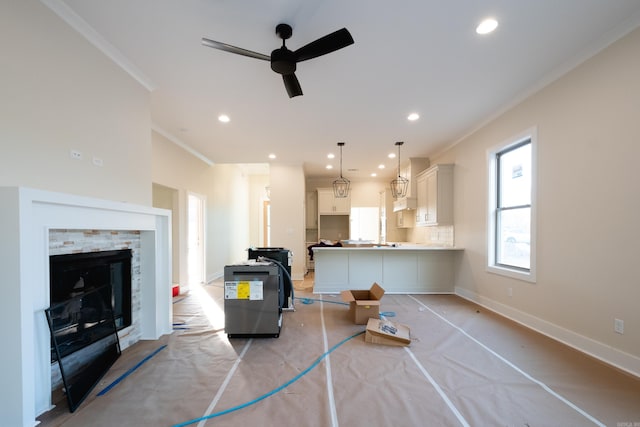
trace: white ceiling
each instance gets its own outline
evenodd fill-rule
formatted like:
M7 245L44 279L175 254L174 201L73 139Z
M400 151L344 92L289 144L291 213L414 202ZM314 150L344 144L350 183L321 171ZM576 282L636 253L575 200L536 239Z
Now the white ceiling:
M396 152L395 141L404 141L401 158L431 156L456 141L640 24L640 0L631 0L351 0L302 1L296 0L41 0L153 90L150 96L154 128L179 144L189 147L214 163L267 163L269 152L277 155L275 162L303 165L308 176L339 176L339 156L333 159L334 171L325 170L328 152L339 153L335 143L344 140L343 175L351 179L366 177L382 162L387 167L382 176L394 175L398 160L387 159L387 153ZM305 95L289 99L280 76L270 69L269 63L202 46L202 36L268 55L282 43L275 34L275 26L282 21L293 26L293 36L286 42L291 51L344 26L350 31L356 43L336 52L298 64L297 75ZM477 36L475 26L486 16L497 18L500 27L491 35ZM405 119L410 112L418 112L422 118L414 123ZM226 125L216 119L222 112L232 117Z

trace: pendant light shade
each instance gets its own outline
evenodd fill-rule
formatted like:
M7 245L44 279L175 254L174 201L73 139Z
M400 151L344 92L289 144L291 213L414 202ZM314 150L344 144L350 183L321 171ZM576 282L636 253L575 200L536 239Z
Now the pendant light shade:
M335 198L346 198L349 196L350 186L350 181L342 176L342 147L346 144L343 142L338 142L337 144L340 148L340 177L333 181L333 190Z
M397 178L391 181L390 185L391 189L392 196L396 199L401 198L406 196L407 191L409 183L409 180L405 178L400 175L400 148L403 144L403 142L396 142L395 144L398 148L398 173Z

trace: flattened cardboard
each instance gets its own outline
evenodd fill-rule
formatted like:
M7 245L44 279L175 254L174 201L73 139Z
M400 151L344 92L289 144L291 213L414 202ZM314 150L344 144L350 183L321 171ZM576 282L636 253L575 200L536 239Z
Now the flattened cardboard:
M341 292L342 301L349 302L349 317L353 320L355 324L367 324L368 318L375 318L379 317L380 300L384 294L385 290L376 283L375 282L369 290L346 290Z
M382 321L376 318L369 318L367 324L365 335L365 342L377 344L380 344L396 346L407 346L411 343L409 327L406 325L386 320ZM391 327L382 328L380 324L384 324Z

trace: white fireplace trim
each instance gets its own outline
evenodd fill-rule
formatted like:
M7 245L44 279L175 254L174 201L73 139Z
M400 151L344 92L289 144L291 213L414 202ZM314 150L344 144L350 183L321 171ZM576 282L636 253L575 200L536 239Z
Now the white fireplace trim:
M7 380L7 385L0 390L0 401L4 402L0 411L0 418L9 425L34 426L36 416L51 408L50 347L50 335L43 310L49 307L49 229L140 230L141 284L141 313L140 326L142 339L155 339L172 332L171 265L171 214L169 210L19 187L0 187L0 289L2 293L0 300L0 321L4 325L12 324L14 328L4 328L8 335L2 337L4 349L0 353L0 377Z

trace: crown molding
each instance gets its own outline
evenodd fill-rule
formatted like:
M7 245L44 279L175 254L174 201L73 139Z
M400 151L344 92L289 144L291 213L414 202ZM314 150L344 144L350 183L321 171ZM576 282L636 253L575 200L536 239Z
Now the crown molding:
M214 165L214 162L204 155L198 151L192 148L188 145L172 134L163 129L158 125L153 122L151 127L153 131L161 135L168 140L191 154L196 157L210 166Z
M76 13L65 3L61 0L39 0L55 13L71 27L81 34L81 35L137 81L150 92L155 90L157 86L136 66L120 51L105 39L81 17Z

